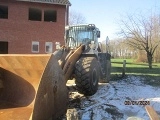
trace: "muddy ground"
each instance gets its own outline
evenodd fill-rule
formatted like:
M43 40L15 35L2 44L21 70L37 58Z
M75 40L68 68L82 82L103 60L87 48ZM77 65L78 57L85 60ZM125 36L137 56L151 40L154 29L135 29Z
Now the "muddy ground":
M74 85L73 81L67 84L68 87L70 92L69 93L70 97L69 102L67 113L64 119L73 120L132 120L136 118L136 120L149 120L149 117L145 109L145 105L151 105L156 111L160 116L160 86L153 86L146 83L144 78L136 76L127 76L126 78L120 79L115 81L115 80L110 81L110 83L99 83L99 88L96 94L95 95L86 97L81 94L79 94L76 90L75 83Z

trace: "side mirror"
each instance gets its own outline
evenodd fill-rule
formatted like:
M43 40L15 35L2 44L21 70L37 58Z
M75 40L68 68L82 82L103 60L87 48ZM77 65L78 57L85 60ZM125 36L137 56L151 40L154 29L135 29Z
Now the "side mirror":
M100 31L97 31L97 37L100 38Z

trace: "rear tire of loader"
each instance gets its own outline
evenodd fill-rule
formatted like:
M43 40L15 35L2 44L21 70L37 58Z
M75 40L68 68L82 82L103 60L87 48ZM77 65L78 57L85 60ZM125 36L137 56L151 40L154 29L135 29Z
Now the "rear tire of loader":
M76 78L75 82L77 87L78 92L83 94L87 96L90 96L96 93L98 88L99 74L99 65L97 59L93 57L84 57L86 58L82 58L78 61L77 62L75 66L75 78Z
M107 68L106 72L107 76L106 77L106 83L109 83L111 74L111 61L109 60L107 60Z

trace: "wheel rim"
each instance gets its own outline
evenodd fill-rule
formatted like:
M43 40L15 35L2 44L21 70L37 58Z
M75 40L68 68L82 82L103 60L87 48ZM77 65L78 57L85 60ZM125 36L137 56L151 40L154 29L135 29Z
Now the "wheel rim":
M97 81L97 73L95 68L94 67L92 74L92 82L94 86L96 85Z

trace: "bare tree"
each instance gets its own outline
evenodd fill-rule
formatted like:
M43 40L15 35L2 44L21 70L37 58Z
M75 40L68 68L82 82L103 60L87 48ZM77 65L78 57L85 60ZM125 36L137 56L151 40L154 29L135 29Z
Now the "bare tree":
M145 16L140 15L142 16L127 16L127 21L121 20L121 29L120 34L127 39L127 44L129 44L131 46L140 50L145 50L147 57L148 63L150 70L152 67L152 65L153 55L160 42L160 19L156 15L152 15L146 19Z
M159 62L160 64L160 57L159 50L160 52L160 47L159 45L155 51L154 56L154 62Z
M110 41L110 45L109 46L111 54L113 58L132 58L130 57L134 58L133 57L135 58L135 54L137 51L132 47L127 44L125 44L126 39L125 41L125 39L122 39L118 38L120 39L115 39Z
M69 25L82 24L86 23L86 19L85 18L82 14L72 10L69 12Z

